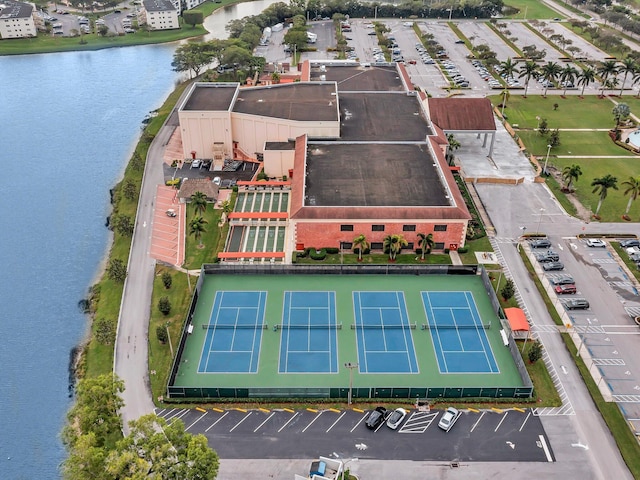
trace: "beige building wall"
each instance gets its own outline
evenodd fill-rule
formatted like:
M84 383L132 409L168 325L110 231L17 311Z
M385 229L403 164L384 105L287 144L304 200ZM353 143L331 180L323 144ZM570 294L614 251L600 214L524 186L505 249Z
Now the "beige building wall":
M269 177L278 177L289 176L289 170L294 168L295 149L291 149L289 150L265 150L263 159L264 161L264 172Z
M181 132L184 158L191 158L191 152L195 150L197 158L203 158L208 159L213 158L213 147L214 143L223 143L225 152L229 154L233 151L231 117L230 112L226 111L213 111L209 112L195 111L179 111L179 117Z
M147 23L151 29L155 30L172 29L176 29L180 28L179 23L178 17L178 13L176 10L166 11L151 11L147 10L146 15Z
M28 16L29 17L17 18L8 18L0 19L0 38L27 38L33 36L34 38L37 34L35 23L32 17Z

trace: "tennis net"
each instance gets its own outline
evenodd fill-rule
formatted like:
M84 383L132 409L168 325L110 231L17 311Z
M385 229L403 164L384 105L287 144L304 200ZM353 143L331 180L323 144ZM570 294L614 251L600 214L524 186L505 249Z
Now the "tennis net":
M256 324L252 325L250 324L246 325L242 324L235 325L223 324L203 324L202 327L203 329L207 330L230 329L228 330L249 329L253 330L262 329L268 329L268 324L264 323L265 324Z
M380 330L393 329L416 329L416 324L403 324L399 325L395 324L391 325L377 324L352 324L350 329L376 329Z
M421 327L422 330L430 329L431 330L454 330L475 329L473 330L482 329L490 329L491 324L469 324L447 325L439 325L423 324Z
M277 324L273 326L273 330L275 331L279 329L299 329L306 330L311 329L315 330L319 329L324 330L335 330L342 329L342 324L317 324L319 325L311 324L299 324L301 325L293 324Z

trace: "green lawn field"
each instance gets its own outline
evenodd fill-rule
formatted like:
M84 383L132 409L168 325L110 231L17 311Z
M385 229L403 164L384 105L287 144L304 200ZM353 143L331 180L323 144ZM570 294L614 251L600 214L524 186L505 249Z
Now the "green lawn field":
M535 0L509 0L505 2L505 6L512 7L520 10L517 14L505 17L505 18L522 19L551 19L557 17L563 17L560 13L550 8L542 2Z

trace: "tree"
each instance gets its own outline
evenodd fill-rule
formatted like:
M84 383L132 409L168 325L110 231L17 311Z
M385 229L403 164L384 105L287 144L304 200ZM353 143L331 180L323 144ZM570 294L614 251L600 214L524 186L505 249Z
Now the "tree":
M307 44L308 39L307 32L306 28L290 28L284 36L283 42L289 45L293 49L295 44L295 48L299 51L305 48Z
M584 96L584 90L589 84L595 80L596 75L596 71L591 67L587 67L582 69L578 76L577 84L582 86L582 88L580 96Z
M134 229L134 225L133 221L129 215L119 214L111 217L111 224L113 229L121 235L126 236L132 236Z
M430 254L433 247L434 247L435 243L433 239L433 234L431 233L425 235L424 233L418 233L417 238L418 236L419 242L419 246L421 250L421 260L425 260L425 254Z
M621 123L629 117L630 113L630 107L625 103L620 103L612 109L612 113L614 117L616 123L615 128L616 132L618 130Z
M551 133L549 137L549 145L553 148L560 146L560 134L559 129L554 129Z
M172 285L172 276L168 271L164 271L162 275L162 281L165 288L166 289L170 289Z
M577 182L582 173L580 165L576 164L572 164L574 165L567 166L563 169L562 176L563 181L565 181L565 188L569 191L571 191L571 187L573 182Z
M107 470L113 479L138 479L149 478L161 480L168 479L192 479L213 480L218 476L219 460L216 452L209 448L204 434L192 435L186 432L182 421L173 420L168 424L164 418L149 414L130 422L131 433L117 444L116 448L107 458Z
M615 76L618 72L617 63L613 60L607 60L609 61L602 62L600 66L597 70L598 74L602 77L602 85L601 96L604 96L604 90L607 85L607 81L610 76Z
M190 199L196 213L199 213L201 217L206 211L207 207L207 197L203 192L197 191L192 194Z
M361 261L362 259L362 255L364 250L368 250L369 248L369 244L364 234L360 234L355 238L353 242L354 250L356 250L357 248L358 254L358 260Z
M513 296L515 292L514 283L512 279L507 279L504 286L503 287L500 292L501 296L506 300L508 300L513 297Z
M607 196L608 190L612 188L618 190L617 182L617 178L607 173L604 177L597 178L594 179L591 184L594 188L591 193L599 193L599 199L595 214L597 216L601 207L603 201Z
M640 177L636 177L630 176L629 179L620 184L626 189L622 192L625 196L629 195L629 198L624 215L628 216L632 203L637 199L640 194Z
M447 140L448 144L447 157L449 161L451 161L453 157L453 152L454 152L459 148L461 147L461 143L455 138L454 134L449 133L448 135L447 133Z
M182 15L183 19L186 24L190 24L194 29L197 24L203 24L204 16L202 11L194 10L183 10Z
M640 84L640 70L634 74L632 81L632 85ZM640 86L636 95L636 98L639 98L640 96Z
M273 72L271 76L271 79L274 84L278 84L280 81L280 74L277 72Z
M190 233L199 243L200 246L202 246L201 238L203 233L207 232L205 226L208 222L203 218L198 216L191 220L190 225L189 223Z
M519 70L516 64L512 61L511 57L508 57L507 60L500 63L501 70L501 74L507 75L505 76L507 77L513 77L513 74L519 72Z
M542 67L540 76L546 81L543 96L546 97L549 85L555 83L562 69L558 63L554 62L548 62Z
M141 156L138 152L139 151L135 150L132 156L131 163L132 168L136 171L140 171L143 170L144 166L144 162Z
M560 75L560 79L564 87L563 96L566 96L566 92L569 85L574 83L579 73L576 68L569 64L562 68Z
M165 344L168 340L168 337L167 328L164 324L162 325L158 325L156 328L156 335L157 339L161 344Z
M539 340L535 340L531 345L529 349L528 356L529 361L530 363L534 363L539 360L542 356L542 352L543 348L542 345Z
M138 189L136 185L132 180L128 179L129 180L126 180L122 188L122 192L124 197L127 199L132 201L135 200L136 196L138 192Z
M541 136L546 136L549 130L548 125L547 119L546 118L542 118L539 122L538 127L538 134Z
M198 76L202 68L212 62L213 56L209 43L201 43L189 42L178 47L175 52L171 65L174 71L179 72L183 72L187 71L191 73L193 70L194 75Z
M532 60L527 60L524 65L520 69L520 73L519 78L525 77L525 84L524 97L526 97L529 84L531 78L537 79L539 75L538 65Z
M111 259L107 268L107 275L109 279L118 282L122 283L125 281L127 274L127 270L125 265L123 261L119 259Z
M401 234L395 234L386 236L383 241L383 248L385 252L388 252L390 261L395 261L397 255L401 250L403 246L407 246L408 243Z
M95 321L94 327L96 340L101 344L106 345L113 345L115 340L116 332L116 323L112 320L105 318L100 318Z
M161 313L166 316L170 313L172 306L170 301L168 297L164 296L159 299L158 304L158 308Z
M621 62L618 68L618 73L624 73L623 79L619 95L622 97L627 78L629 74L635 74L639 67L635 59L629 56Z

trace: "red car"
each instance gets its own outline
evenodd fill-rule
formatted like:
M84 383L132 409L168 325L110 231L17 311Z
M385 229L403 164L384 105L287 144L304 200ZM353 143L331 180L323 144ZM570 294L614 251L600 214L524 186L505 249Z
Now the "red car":
M576 286L573 284L570 284L566 285L557 285L555 288L555 292L558 294L575 294L577 290L576 291Z
M410 60L409 59L408 63L414 65L416 64L416 60L412 60L414 59Z

